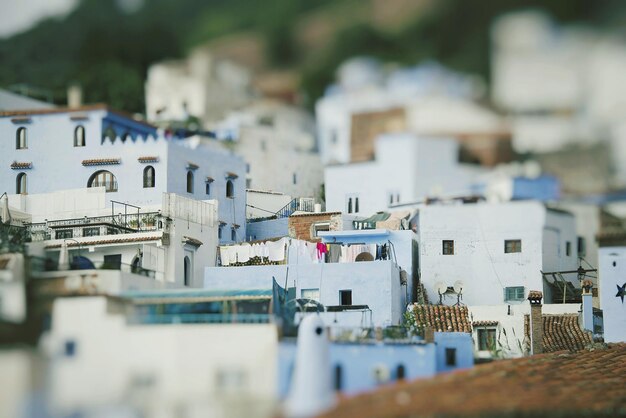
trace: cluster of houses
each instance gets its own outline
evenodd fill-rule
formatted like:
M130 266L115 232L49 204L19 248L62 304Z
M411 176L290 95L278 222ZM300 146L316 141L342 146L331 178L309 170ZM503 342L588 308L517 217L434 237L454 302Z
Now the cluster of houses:
M494 31L495 102L510 112L510 118L483 105L484 84L431 62L412 68L390 70L372 59L350 59L339 69L337 81L316 104L315 119L298 106L254 95L248 72L236 64L199 50L186 61L155 64L148 73L146 96L148 121L101 105L55 107L30 101L0 103L0 343L24 343L38 348L14 364L14 372L0 377L6 384L41 360L49 362L45 403L54 415L91 415L127 409L150 416L272 416L281 404L292 416L312 416L336 404L336 391L350 396L396 381L423 378L484 362L566 350L581 350L599 342L626 342L625 306L626 230L608 190L589 189L591 181L570 184L548 169L556 151L528 132L555 124L545 112L537 116L532 108L546 109L544 99L558 96L543 89L519 89L526 74L513 62L529 55L560 65L559 57L539 50L541 39L510 35L522 19L549 26L541 15L525 14L503 18ZM532 150L540 157L519 162L521 153ZM561 130L554 143L572 139ZM549 109L572 104L564 98ZM601 146L621 143L613 136ZM29 397L31 408L41 403Z

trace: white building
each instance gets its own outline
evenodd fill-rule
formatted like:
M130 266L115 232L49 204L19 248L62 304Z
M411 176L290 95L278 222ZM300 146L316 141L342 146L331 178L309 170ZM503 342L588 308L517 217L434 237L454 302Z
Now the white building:
M558 275L558 272L575 271L578 267L576 226L574 216L566 212L546 208L542 203L531 201L521 201L497 204L484 203L440 205L428 205L419 210L418 220L420 279L431 301L438 301L442 293L442 303L453 304L458 301L458 295L451 289L458 287L462 296L461 302L468 305L486 305L519 304L525 301L529 290L542 289L545 303L563 303L563 286L567 289L566 300L580 295L580 287L576 273Z
M483 170L475 166L458 164L459 145L454 139L419 137L412 134L388 134L379 136L375 144L375 159L371 161L338 165L330 165L325 168L325 183L326 209L330 211L340 211L367 216L399 203L412 202L429 197L464 195L472 194L472 185L476 183Z
M74 413L94 414L124 406L147 416L170 416L185 412L185 416L242 417L252 416L259 417L272 416L278 391L277 360L277 327L273 324L172 324L128 323L123 302L104 297L60 298L54 303L52 329L42 344L51 359L50 396L52 411L55 415L68 415ZM252 341L255 349L249 349Z
M24 195L10 195L9 201L21 210L32 213L32 223L27 225L33 242L30 246L30 253L50 258L60 264L59 268L87 269L104 268L145 275L157 282L178 287L187 286L201 286L204 265L214 265L218 240L217 201L200 201L170 193L163 193L161 204L147 207L143 210L129 210L127 214L113 213L106 203L104 187L98 187L42 194ZM87 257L93 264L79 265L80 261L72 259L76 256Z
M227 118L219 123L216 129L218 137L230 139L226 145L247 161L247 187L252 189L286 193L294 197L318 197L323 179L323 169L317 149L314 119L304 110L277 102L265 100L257 102L241 110L230 113Z
M622 247L604 247L599 250L599 272L602 278L602 286L600 289L600 303L603 311L604 333L604 340L607 342L626 342L626 300L626 276L625 272L626 266L626 248Z
M197 141L166 139L154 126L141 122L102 106L92 106L84 108L5 112L0 113L0 135L11 140L3 141L0 147L0 164L6 171L0 178L0 191L19 194L40 193L79 188L104 186L106 190L106 204L114 202L139 206L161 205L162 193L173 193L199 200L219 200L220 239L224 242L240 241L245 238L245 164L242 159L225 150L199 145Z
M206 124L218 121L227 115L229 111L243 106L251 100L251 75L249 71L231 60L221 59L204 47L194 49L186 60L160 62L149 67L145 85L146 109L147 116L150 121L185 121L190 117L195 117Z
M509 135L508 126L500 115L475 103L484 91L483 84L477 78L452 72L436 64L428 63L409 68L404 68L386 72L379 63L371 60L353 59L343 64L338 71L337 84L329 87L326 94L316 104L320 153L323 164L343 164L359 160L355 154L362 153L362 148L369 149L374 138L361 131L364 129L378 133L411 132L421 136L452 138L462 141L472 139L486 149L502 142L508 144ZM499 157L506 159L507 154Z
M405 296L409 291L401 284L400 269L394 260L382 260L346 263L296 264L232 267L206 267L204 278L204 289L271 289L274 278L282 286L295 289L296 299L313 299L324 305L327 311L323 313L325 322L333 326L366 327L397 325L401 322L406 305Z
M615 167L613 184L622 188L626 182L626 163L622 151L626 142L623 126L623 114L626 107L626 82L621 75L626 71L626 43L616 34L605 31L600 32L578 26L560 27L545 14L537 11L527 11L508 14L496 20L492 30L492 99L497 106L512 114L511 125L514 145L517 151L538 153L557 151L567 145L595 143L599 141L608 141L613 151L610 156Z

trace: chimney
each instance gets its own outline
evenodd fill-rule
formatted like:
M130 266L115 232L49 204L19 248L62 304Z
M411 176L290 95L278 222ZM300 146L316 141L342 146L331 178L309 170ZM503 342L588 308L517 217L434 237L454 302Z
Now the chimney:
M67 92L67 106L70 108L77 108L82 106L82 88L77 84L73 84L68 87Z
M593 284L591 280L587 279L582 281L582 328L589 331L593 333L593 315L592 294L592 290Z
M543 332L542 309L542 298L543 296L541 291L535 291L531 290L528 295L528 299L530 303L530 327L531 349L531 354L541 354L543 351Z

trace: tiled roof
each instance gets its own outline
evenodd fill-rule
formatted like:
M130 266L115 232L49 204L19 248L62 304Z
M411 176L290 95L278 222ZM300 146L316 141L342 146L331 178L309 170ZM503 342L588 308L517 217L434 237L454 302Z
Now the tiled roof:
M543 295L541 291L531 290L528 295L527 299L532 302L532 301L536 301L541 302Z
M238 176L236 173L231 172L227 172L226 175L227 178L235 179L239 177Z
M292 217L298 217L317 216L325 216L323 215L329 216L340 215L343 213L341 212L311 212L309 213L305 213L293 214L289 216Z
M334 409L321 416L325 418L338 417L384 418L417 417L477 417L481 416L498 417L603 417L626 416L626 344L622 343L575 353L551 353L510 360L502 360L476 366L472 369L441 374L431 379L424 379L387 386L373 392L350 398L342 398Z
M83 246L81 247L96 245L117 244L122 243L126 243L139 242L160 240L162 238L161 235L156 236L149 236L133 237L123 238L105 239L101 239L90 241L72 242L68 242L67 245L69 247L74 247ZM47 249L61 248L61 244L55 244L44 247Z
M138 161L141 163L157 162L159 161L159 157L157 156L140 156L142 157L138 157Z
M133 122L140 124L153 129L157 127L144 121L138 120L131 114L110 108L105 104L93 104L70 108L66 107L46 108L42 109L22 110L0 111L0 117L21 116L26 117L33 115L56 114L62 113L73 114L83 112L102 110L133 120Z
M192 237L184 236L183 237L187 244L193 245L198 247L204 244L203 243L203 242L199 240Z
M499 323L499 321L495 320L483 320L481 321L473 321L472 324L473 327L490 326L497 326Z
M31 169L32 167L32 162L19 162L15 161L10 165L11 169Z
M466 306L425 305L424 305L414 305L413 307L417 328L431 327L436 332L471 332L471 324L469 320L468 309Z
M565 350L572 351L576 351L581 350L593 343L592 336L580 328L577 314L565 314L563 315L542 315L543 331L543 352L553 352ZM524 333L528 339L530 333L529 328L530 322L527 314L524 323Z
M122 163L120 158L104 158L102 159L91 159L83 160L82 163L83 166L87 166L108 165L114 165Z

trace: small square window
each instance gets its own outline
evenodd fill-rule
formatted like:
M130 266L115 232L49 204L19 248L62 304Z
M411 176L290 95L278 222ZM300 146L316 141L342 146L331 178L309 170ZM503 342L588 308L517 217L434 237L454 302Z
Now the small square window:
M477 328L478 351L492 351L496 349L496 328Z
M330 231L330 222L316 222L318 223L313 223L311 227L311 238L317 238L320 231L321 232L326 231Z
M352 304L352 290L341 290L339 291L340 301L340 305L345 306L353 305Z
M456 348L446 348L445 351L446 366L456 366L457 362L456 353Z
M82 232L82 236L84 237L99 236L100 234L100 228L96 227L92 227L90 228L83 228Z
M76 351L76 345L75 341L71 340L66 340L64 346L64 355L67 357L72 357L75 355Z
M525 290L523 286L517 286L513 287L506 287L504 291L505 293L504 297L505 301L522 301L524 300Z
M520 253L522 250L522 244L521 240L505 240L504 251L506 253Z
M69 229L65 230L57 230L55 233L55 238L58 239L64 239L73 238L73 230Z
M443 240L442 243L443 249L442 247L443 255L454 255L454 241L452 240Z

